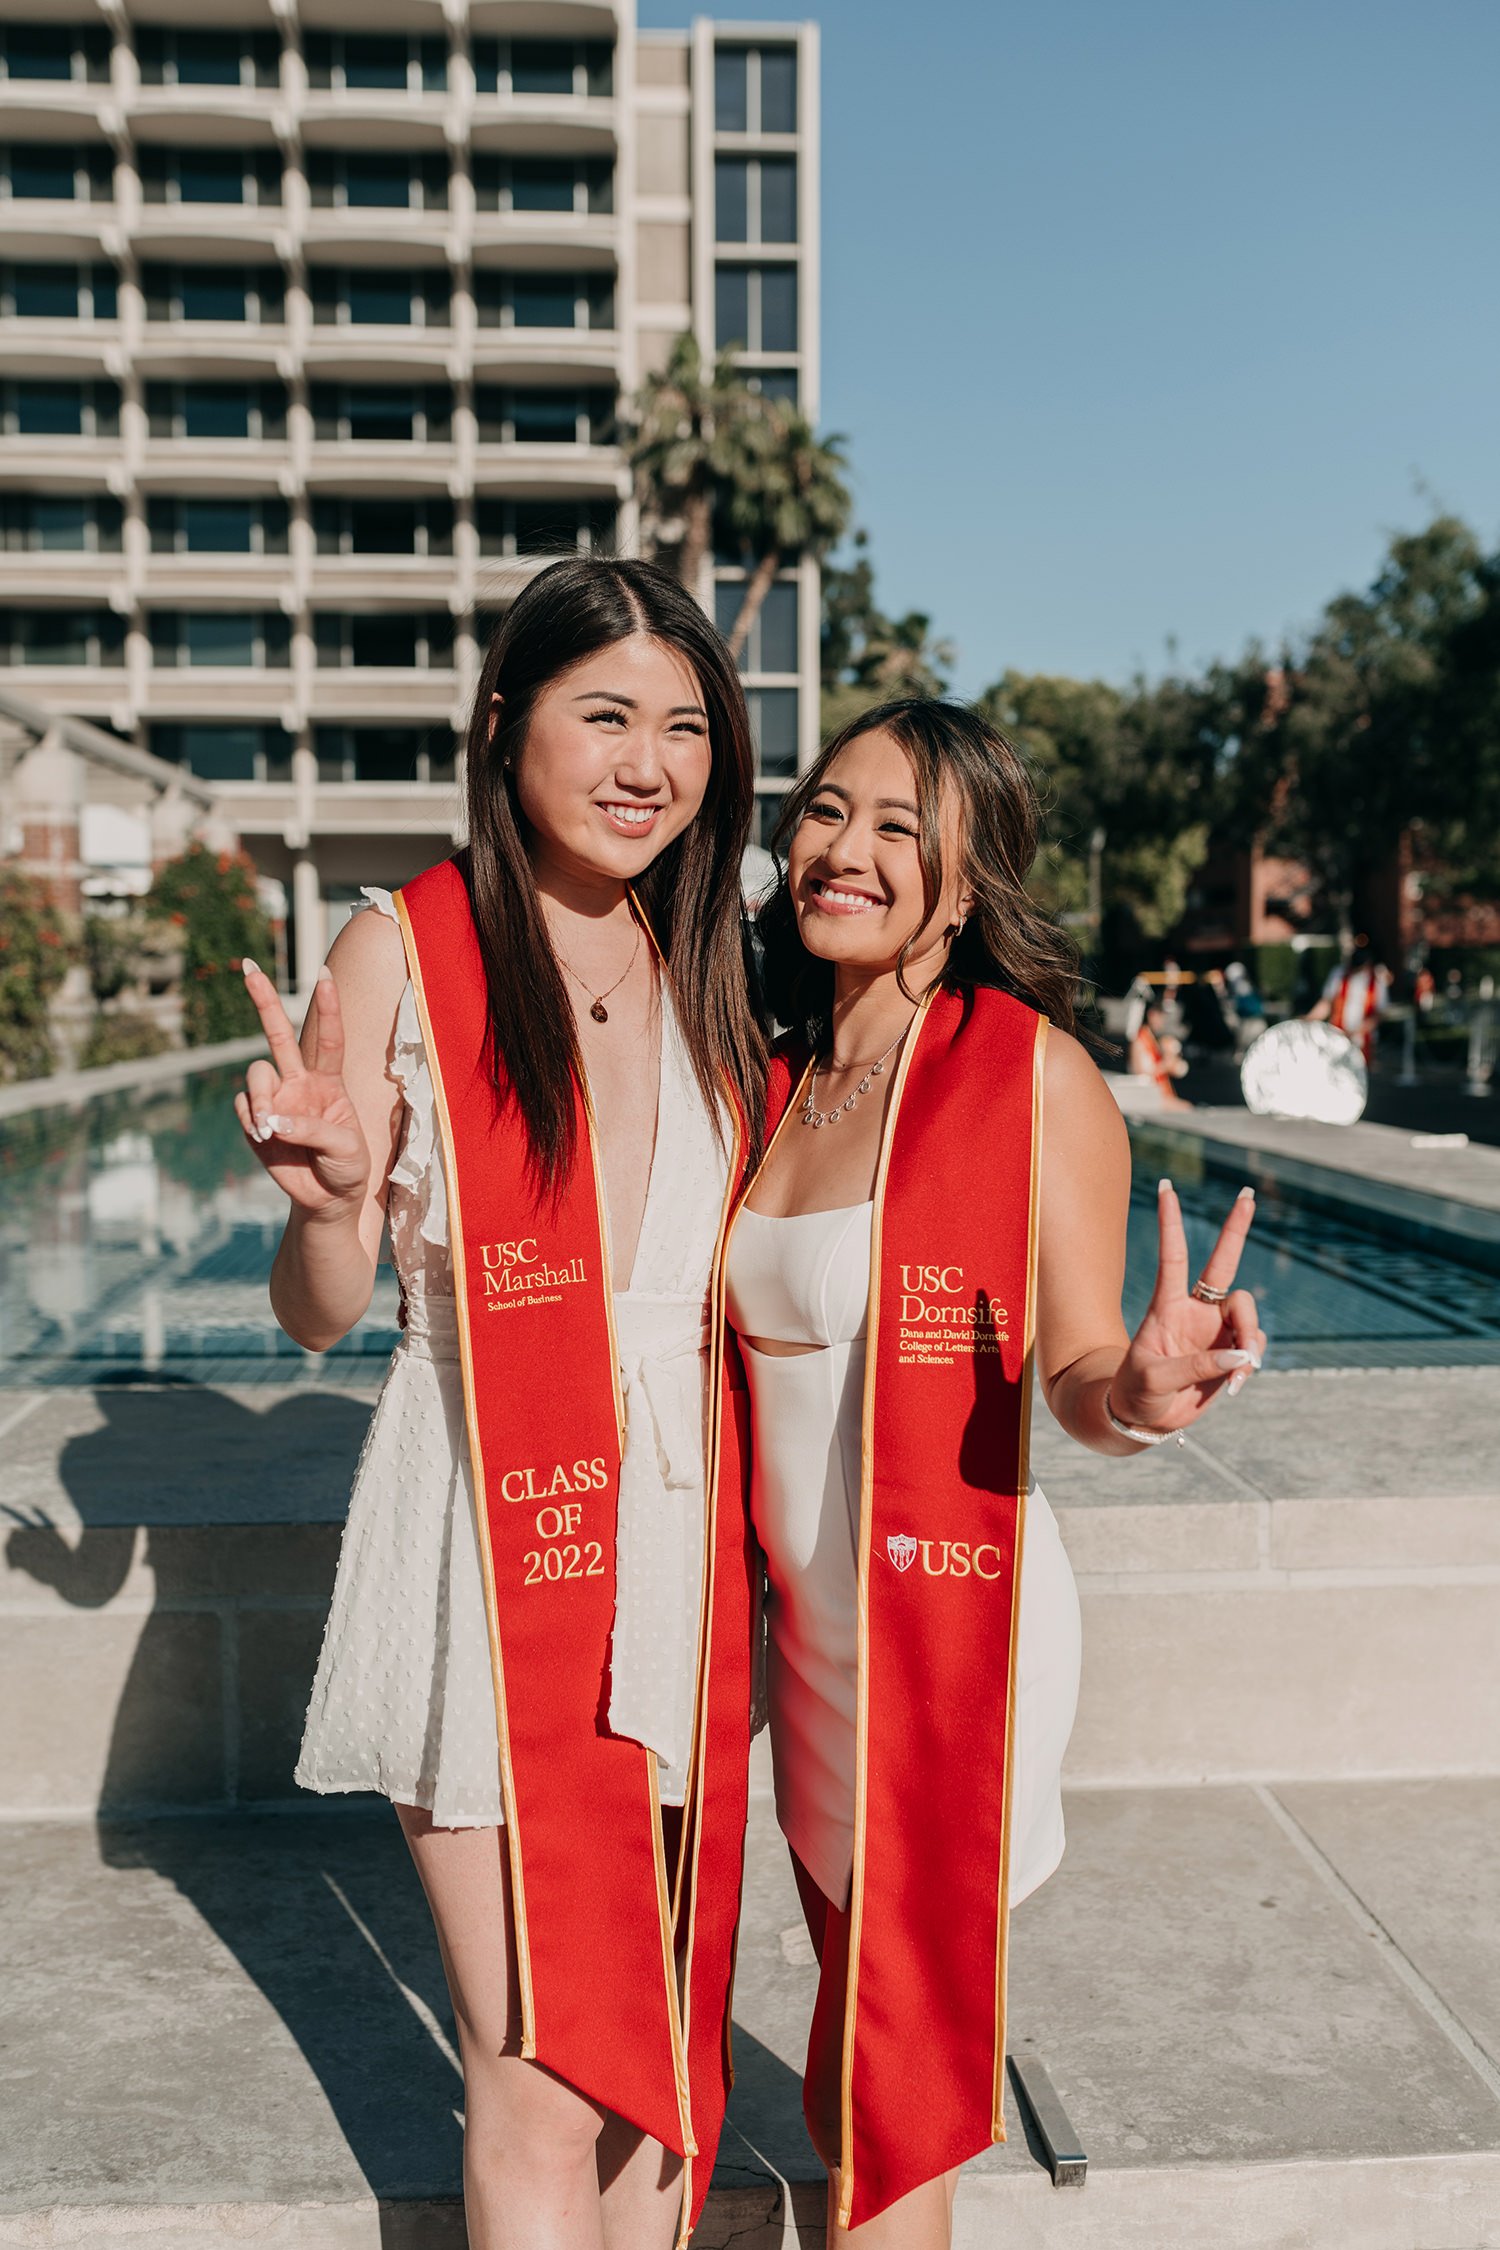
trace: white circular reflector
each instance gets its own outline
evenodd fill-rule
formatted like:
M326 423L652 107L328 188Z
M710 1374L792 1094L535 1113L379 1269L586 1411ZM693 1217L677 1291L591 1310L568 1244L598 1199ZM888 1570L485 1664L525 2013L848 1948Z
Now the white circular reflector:
M1266 1029L1248 1047L1241 1064L1241 1082L1246 1106L1254 1113L1345 1125L1355 1123L1364 1112L1368 1090L1367 1069L1358 1047L1342 1032L1324 1020L1295 1019Z

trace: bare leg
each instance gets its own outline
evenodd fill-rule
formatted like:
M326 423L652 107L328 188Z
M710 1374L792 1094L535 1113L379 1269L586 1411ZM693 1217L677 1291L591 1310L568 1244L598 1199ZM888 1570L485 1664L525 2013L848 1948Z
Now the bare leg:
M867 2223L846 2231L837 2225L841 2142L841 2092L836 2053L832 2054L825 2079L806 2087L806 2105L810 2134L816 2151L829 2170L826 2234L827 2250L951 2250L953 2196L958 2176L956 2169L922 2185ZM828 1986L822 2004L842 2016L847 1973L847 1921L831 1911L820 1890L794 1857L794 1869L805 1916Z
M615 2115L609 2115L600 2136L597 2153L606 2250L670 2250L676 2239L682 2198L683 2162L679 2156Z
M952 2235L952 2208L958 2173L953 2171L928 2182L888 2207L879 2217L849 2231L837 2226L838 2183L836 2171L830 2173L826 2238L828 2250L950 2250Z
M607 2113L547 2070L520 2057L520 2014L513 1920L503 1837L497 1829L439 1830L422 1809L399 1804L396 1808L433 1916L456 2023L464 2072L464 2195L470 2250L606 2250L595 2151Z
M607 2250L670 2250L678 2231L684 2170L682 2158L613 2113L606 2120L596 2152ZM682 1814L678 1808L663 1807L661 1817L668 1878L676 1867L681 1840Z

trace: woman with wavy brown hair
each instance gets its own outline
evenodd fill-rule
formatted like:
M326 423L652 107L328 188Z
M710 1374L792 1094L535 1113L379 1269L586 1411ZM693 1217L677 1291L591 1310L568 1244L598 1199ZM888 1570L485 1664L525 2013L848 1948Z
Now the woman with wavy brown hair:
M752 1395L753 1517L768 1568L769 1693L777 1807L821 1966L804 2090L809 2129L830 2173L829 2240L888 2250L945 2250L958 2165L1003 2134L1004 1993L1009 1908L1052 1873L1064 1848L1059 1776L1079 1686L1079 1607L1055 1521L1027 1466L1033 1369L1055 1419L1083 1446L1123 1457L1178 1435L1259 1365L1264 1346L1253 1297L1231 1285L1254 1205L1245 1189L1193 1287L1176 1196L1160 1184L1160 1267L1151 1307L1133 1339L1120 1318L1130 1166L1121 1114L1073 1028L1076 961L1024 890L1038 835L1035 793L1011 744L971 709L908 698L869 711L844 729L790 794L783 882L760 916L769 1003L789 1034L772 1059L768 1147L734 1223L726 1264L729 1309Z
M352 920L335 942L299 1047L268 978L245 964L272 1058L252 1065L236 1107L253 1149L292 1205L271 1285L276 1317L304 1346L327 1349L365 1312L387 1223L403 1327L359 1467L297 1774L310 1790L378 1790L393 1800L435 1919L464 2065L466 2218L472 2250L651 2250L702 2209L727 2094L727 2016L745 1813L754 1603L741 1474L743 1413L724 1392L717 1276L728 1210L763 1116L764 1051L743 980L739 870L754 794L745 697L723 642L676 581L642 562L568 559L541 571L512 604L485 658L467 744L468 847Z

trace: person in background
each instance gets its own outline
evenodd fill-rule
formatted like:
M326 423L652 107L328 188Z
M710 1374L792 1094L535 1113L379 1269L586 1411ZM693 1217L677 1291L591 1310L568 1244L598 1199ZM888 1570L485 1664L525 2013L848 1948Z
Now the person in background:
M1177 1091L1174 1082L1187 1074L1189 1066L1182 1054L1181 1044L1167 1029L1166 1008L1161 1000L1154 998L1148 1002L1142 1022L1130 1042L1129 1069L1132 1075L1150 1078L1156 1083L1163 1103L1175 1106L1190 1106Z
M1238 1024L1237 1045L1241 1052L1265 1025L1264 1001L1242 961L1234 960L1229 963L1224 972L1226 990Z
M1215 968L1200 972L1180 990L1179 1003L1185 1024L1187 1046L1195 1057L1209 1058L1232 1053L1236 1045L1237 1021L1229 1005L1222 973Z
M1361 932L1347 961L1328 976L1321 997L1309 1012L1312 1020L1328 1020L1358 1046L1368 1068L1373 1060L1379 1022L1387 1004L1391 981L1389 970L1375 961L1369 937Z

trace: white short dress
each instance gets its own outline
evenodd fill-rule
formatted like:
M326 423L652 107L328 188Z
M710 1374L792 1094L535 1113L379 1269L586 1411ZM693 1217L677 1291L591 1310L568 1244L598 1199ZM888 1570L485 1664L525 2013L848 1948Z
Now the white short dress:
M295 1779L320 1794L370 1790L428 1810L439 1827L502 1826L495 1703L459 1365L445 1189L429 1071L411 985L400 1001L389 1068L405 1099L405 1124L388 1183L391 1256L405 1295L407 1325L393 1355L359 1461ZM682 1804L691 1739L703 1549L708 1285L728 1181L728 1153L703 1100L663 981L660 1095L655 1150L630 1286L613 1300L627 1418L617 1533L617 1605L611 1651L611 1728L657 1751L662 1802ZM371 907L395 919L389 893L368 889Z
M873 1205L868 1204L779 1218L741 1209L731 1238L727 1276L729 1317L738 1334L819 1347L786 1357L745 1348L753 1431L752 1510L767 1569L767 1689L778 1822L797 1857L835 1908L847 1909L852 1874L856 1753L857 1594L863 1399ZM1027 1496L1021 1570L1011 1811L1010 1900L1015 1905L1053 1873L1065 1849L1060 1770L1076 1711L1082 1637L1076 1587L1052 1511L1034 1483Z

